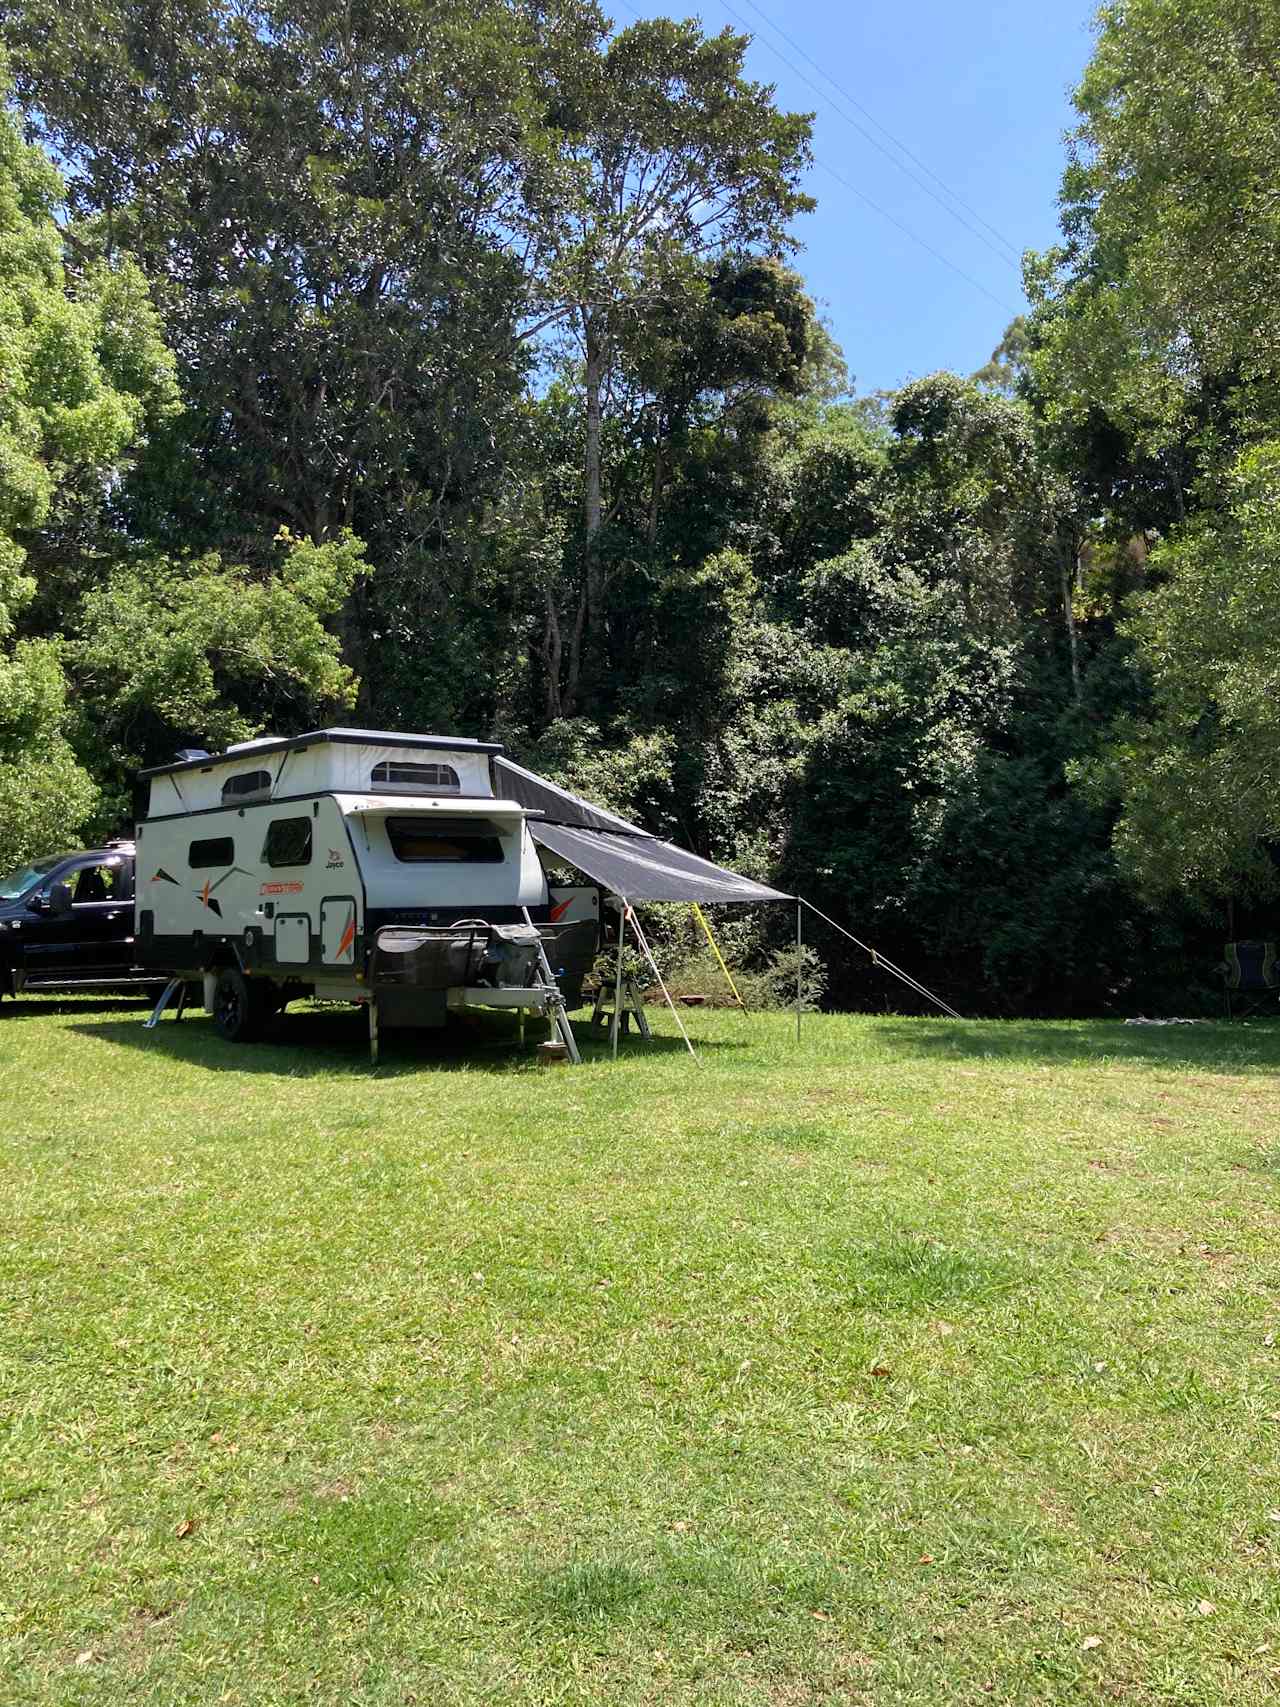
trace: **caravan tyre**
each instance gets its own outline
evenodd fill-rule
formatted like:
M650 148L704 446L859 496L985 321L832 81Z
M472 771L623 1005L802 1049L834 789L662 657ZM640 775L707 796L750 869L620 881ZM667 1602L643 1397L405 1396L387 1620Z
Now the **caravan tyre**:
M261 1036L267 1017L265 998L266 993L261 985L249 982L237 968L230 967L219 970L215 991L213 1017L216 1031L226 1040L236 1042L254 1040Z

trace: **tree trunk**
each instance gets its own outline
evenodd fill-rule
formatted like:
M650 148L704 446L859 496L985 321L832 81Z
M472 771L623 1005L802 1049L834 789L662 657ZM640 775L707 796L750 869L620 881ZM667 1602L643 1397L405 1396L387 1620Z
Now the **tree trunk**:
M601 465L602 441L602 395L606 374L607 339L600 309L584 311L586 417L585 426L585 575L583 592L570 645L568 678L564 696L565 714L571 716L585 662L602 654L604 618L604 573L596 543L602 522Z
M586 634L589 591L585 585L580 596L570 641L568 665L562 703L564 717L572 717L575 713L584 657L584 638Z
M659 518L664 476L663 440L662 435L662 419L658 416L655 426L654 458L647 529L647 544L651 550L655 547Z
M1059 535L1057 552L1059 564L1064 616L1069 645L1070 665L1074 700L1077 707L1081 704L1082 692L1078 640L1073 609L1074 581L1079 569L1079 540L1075 537L1070 544Z
M562 714L561 688L560 677L562 657L562 643L559 621L552 592L548 590L545 594L544 640L542 650L542 659L544 671L544 701L545 717L548 724L560 718Z
M589 553L600 528L602 511L601 480L602 393L605 373L605 356L599 310L584 311L586 417L585 466L585 533Z

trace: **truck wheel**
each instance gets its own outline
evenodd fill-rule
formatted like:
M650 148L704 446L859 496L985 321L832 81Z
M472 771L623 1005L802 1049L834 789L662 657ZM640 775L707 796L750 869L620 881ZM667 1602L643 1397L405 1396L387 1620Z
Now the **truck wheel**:
M261 1036L268 1016L266 998L267 993L261 985L247 980L236 967L224 967L217 974L213 1016L215 1028L220 1036L231 1042L252 1041Z

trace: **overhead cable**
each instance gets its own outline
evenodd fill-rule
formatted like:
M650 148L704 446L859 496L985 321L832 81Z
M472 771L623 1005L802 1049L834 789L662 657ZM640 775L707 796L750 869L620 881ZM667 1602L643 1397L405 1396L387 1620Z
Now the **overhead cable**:
M933 258L986 297L1012 318L1022 311L999 296L953 261L824 160L815 155L814 163L825 171L842 186ZM829 97L778 49L765 39L764 45L768 47L815 93L830 104ZM639 22L649 21L629 0L618 0ZM743 27L750 30L750 26L740 14L734 13ZM724 0L727 10L733 13L733 8Z
M1002 247L998 252L988 238L898 159L874 136L820 90L814 89L834 110L968 229L1003 259L1020 267L1022 255L1017 246L953 189L825 68L821 65L779 24L772 19L755 0L742 0L757 16L811 66L853 108L878 130L946 195L975 220ZM733 7L725 0L727 10L733 13Z
M916 244L1011 316L1015 316L1021 311L1000 297L938 250L823 160L815 156L815 163L833 177L847 190L861 200Z

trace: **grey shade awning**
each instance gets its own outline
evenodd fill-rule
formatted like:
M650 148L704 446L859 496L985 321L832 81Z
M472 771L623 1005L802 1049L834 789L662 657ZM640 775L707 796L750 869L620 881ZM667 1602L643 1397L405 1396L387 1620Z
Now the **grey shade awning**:
M727 870L675 846L642 833L626 833L530 820L528 826L534 841L628 901L694 901L710 903L755 903L792 900L788 895Z
M594 805L504 757L493 759L496 788L528 809L540 812L551 823L613 832L652 840L648 832L620 817Z
M718 866L658 838L639 827L500 756L492 760L495 786L529 810L542 813L542 820L527 821L534 841L627 901L672 901L745 904L794 899L787 895Z

